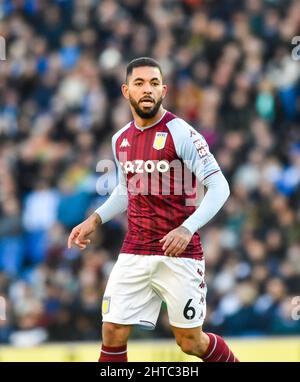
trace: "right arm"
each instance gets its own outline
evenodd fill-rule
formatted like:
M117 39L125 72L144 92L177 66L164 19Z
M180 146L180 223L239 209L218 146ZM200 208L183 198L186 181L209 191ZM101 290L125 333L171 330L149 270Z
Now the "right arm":
M103 224L113 218L117 215L127 210L128 202L128 198L126 180L116 157L115 146L115 140L116 142L115 135L112 139L112 147L114 155L115 160L117 164L118 169L119 183L105 203L95 210L95 212L80 224L78 226L74 227L69 236L68 241L68 248L71 248L74 243L79 249L83 250L91 242L88 238L96 229L98 225Z
M119 167L119 183L105 203L95 210L95 214L98 214L102 224L110 220L119 214L127 210L128 204L128 198L126 182L125 178Z
M74 243L79 249L83 250L90 242L89 236L96 230L97 226L106 222L110 220L117 215L123 212L127 209L128 204L127 189L122 183L119 183L105 203L95 210L95 212L80 224L73 229L68 239L68 248L71 248Z
M110 220L119 214L127 210L128 205L128 201L127 186L125 177L123 173L119 162L117 158L116 151L116 142L118 135L118 133L112 137L112 149L115 161L117 165L119 183L110 196L103 205L102 205L94 212L99 215L102 224Z

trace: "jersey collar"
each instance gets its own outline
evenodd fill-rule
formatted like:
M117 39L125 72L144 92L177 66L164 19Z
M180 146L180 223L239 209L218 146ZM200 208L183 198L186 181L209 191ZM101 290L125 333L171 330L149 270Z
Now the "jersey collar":
M156 125L162 121L162 120L165 116L167 112L167 110L165 110L163 114L159 120L152 124L144 127L142 128L138 126L135 122L134 120L134 125L138 130L143 131Z

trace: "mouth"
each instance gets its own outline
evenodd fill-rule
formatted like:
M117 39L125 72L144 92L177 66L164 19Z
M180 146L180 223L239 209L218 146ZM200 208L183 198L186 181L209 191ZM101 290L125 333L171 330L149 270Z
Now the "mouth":
M144 106L149 107L153 105L154 104L154 100L150 98L144 98L140 100L140 103Z

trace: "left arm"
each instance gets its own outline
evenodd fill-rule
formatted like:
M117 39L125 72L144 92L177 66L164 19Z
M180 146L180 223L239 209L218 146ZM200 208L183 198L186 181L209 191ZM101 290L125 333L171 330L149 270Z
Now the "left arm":
M221 171L219 171L206 178L203 182L204 186L208 189L198 208L194 212L192 215L183 222L182 226L189 230L193 234L202 227L214 217L224 204L230 195L230 191L228 183Z
M183 222L181 226L171 231L160 240L163 245L163 249L166 256L178 256L185 250L193 235L198 229L202 227L214 217L224 204L229 196L230 192L228 183L221 171L205 140L198 132L182 120L179 120L181 129L175 128L172 134L177 151L178 156L183 159L189 170L195 174L198 181L206 187L207 191L198 208ZM180 135L176 134L179 130Z
M228 183L221 171L218 171L206 179L203 183L207 188L207 191L198 208L183 222L181 226L171 231L159 241L164 244L162 249L165 250L165 255L170 256L178 256L185 250L195 232L202 227L214 217L224 204L229 196L230 192Z

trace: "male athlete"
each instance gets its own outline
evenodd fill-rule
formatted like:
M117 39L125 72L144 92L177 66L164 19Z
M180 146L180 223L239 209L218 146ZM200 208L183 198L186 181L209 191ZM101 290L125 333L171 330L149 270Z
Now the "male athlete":
M205 140L196 130L183 120L163 108L162 103L168 89L163 83L162 72L159 64L151 58L143 57L132 60L127 67L126 83L122 85L122 94L129 101L133 120L116 133L112 139L112 148L119 170L119 183L107 201L82 223L73 229L68 240L69 249L73 244L84 250L90 242L89 235L95 231L97 226L106 222L127 209L128 229L119 257L109 277L102 303L103 327L103 341L99 362L127 362L127 343L134 324L152 329L155 328L162 301L166 302L171 328L178 344L185 353L196 356L207 362L239 362L222 338L215 334L203 332L202 327L206 311L206 285L204 281L204 264L203 251L197 230L206 224L221 208L229 196L229 186L220 169ZM195 188L188 187L189 179L194 186L196 180L206 188L206 193L199 206L192 202L195 197Z

